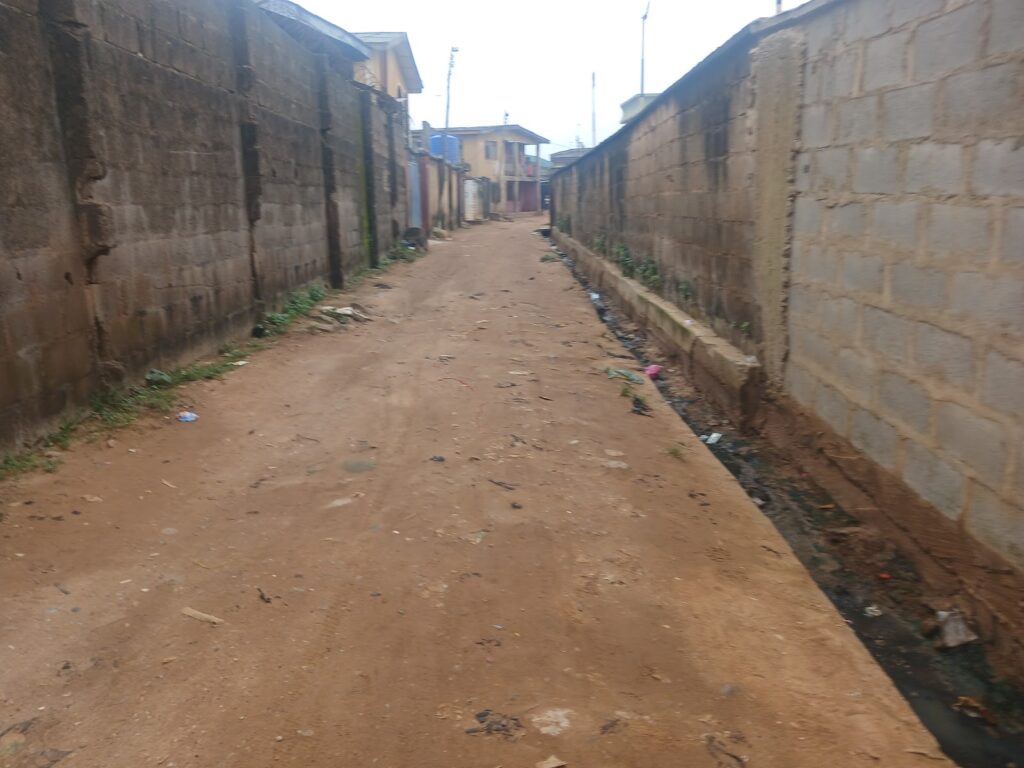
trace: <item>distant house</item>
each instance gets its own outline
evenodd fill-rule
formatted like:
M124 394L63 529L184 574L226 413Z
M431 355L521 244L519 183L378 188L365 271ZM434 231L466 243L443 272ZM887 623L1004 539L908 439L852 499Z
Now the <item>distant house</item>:
M370 50L370 58L356 66L355 79L397 99L405 99L409 93L418 94L422 92L423 86L407 35L403 32L370 32L368 33L356 33L356 37Z
M507 125L448 128L447 133L458 138L461 142L463 163L469 166L472 176L490 178L492 210L507 213L540 211L542 200L539 175L535 161L528 163L526 149L529 145L535 147L529 154L535 156L539 154L540 145L550 143L547 139L518 125Z
M553 153L551 155L552 170L555 171L571 164L591 151L591 148L581 147L577 147Z

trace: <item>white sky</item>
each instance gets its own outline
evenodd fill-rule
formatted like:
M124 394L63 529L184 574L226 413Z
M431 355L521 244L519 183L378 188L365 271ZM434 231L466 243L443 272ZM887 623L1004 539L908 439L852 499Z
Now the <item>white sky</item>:
M452 81L451 126L500 124L507 110L510 122L520 124L552 141L541 150L544 155L573 146L577 135L591 146L591 71L596 72L597 141L601 141L619 128L620 104L640 90L640 53L641 17L648 0L523 0L504 3L481 0L365 0L355 3L332 0L297 0L304 7L348 31L405 31L409 36L425 90L409 99L413 122L427 120L438 129L444 125L445 87L449 48L458 47ZM650 0L646 46L646 91L661 92L750 21L774 14L776 0ZM803 0L783 0L784 11L801 4Z

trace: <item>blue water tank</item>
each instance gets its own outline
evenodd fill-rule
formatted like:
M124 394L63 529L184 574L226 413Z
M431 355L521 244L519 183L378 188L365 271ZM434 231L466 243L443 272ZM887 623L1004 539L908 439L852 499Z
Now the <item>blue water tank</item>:
M446 136L447 151L442 155L442 138L446 138L441 134L433 134L430 139L430 153L435 156L442 156L451 163L456 164L461 163L461 152L460 141L456 136L450 135Z

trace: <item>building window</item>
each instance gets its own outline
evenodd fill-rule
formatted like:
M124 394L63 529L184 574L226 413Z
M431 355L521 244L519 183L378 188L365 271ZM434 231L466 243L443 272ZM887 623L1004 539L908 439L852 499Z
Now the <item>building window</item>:
M491 192L491 199L493 203L500 203L500 198L501 190L499 182L491 182L490 186Z
M497 141L486 141L485 146L485 158L489 160L497 159Z

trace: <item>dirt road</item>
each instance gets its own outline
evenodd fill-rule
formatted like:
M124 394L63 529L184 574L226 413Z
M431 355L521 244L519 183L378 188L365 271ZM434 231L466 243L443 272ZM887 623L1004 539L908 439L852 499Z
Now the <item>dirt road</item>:
M455 768L530 768L554 754L572 768L626 766L702 768L945 765L936 745L753 503L646 382L638 386L653 414L636 415L604 368L630 366L563 265L539 261L546 248L528 221L482 225L433 248L429 256L349 294L375 311L375 321L325 336L294 331L224 380L191 385L182 396L201 419L190 425L154 417L105 440L75 444L57 474L27 476L0 486L5 521L0 524L0 733L0 766L77 768L328 766ZM186 607L223 619L219 626L181 614Z

